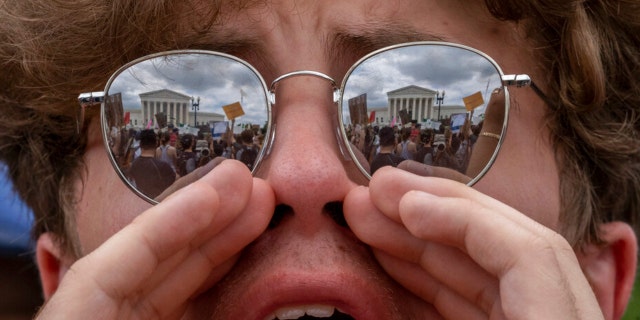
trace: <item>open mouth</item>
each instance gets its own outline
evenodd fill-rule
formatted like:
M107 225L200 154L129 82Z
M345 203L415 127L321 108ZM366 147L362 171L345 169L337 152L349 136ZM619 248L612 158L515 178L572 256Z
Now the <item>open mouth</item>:
M286 308L281 308L277 310L272 314L266 317L265 320L286 320L305 319L309 320L314 319L323 319L346 320L354 320L355 318L338 310L336 307L327 305L309 305L307 306L302 306Z

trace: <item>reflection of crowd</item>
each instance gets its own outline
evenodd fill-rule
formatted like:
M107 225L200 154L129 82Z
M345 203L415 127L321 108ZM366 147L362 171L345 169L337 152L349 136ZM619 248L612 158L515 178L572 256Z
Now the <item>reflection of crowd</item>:
M109 135L109 142L114 160L127 177L129 181L150 198L155 198L177 180L189 174L198 168L204 166L216 157L223 157L231 159L238 159L251 168L255 162L263 140L263 133L258 130L245 129L240 135L225 135L218 139L214 139L209 132L201 132L196 135L189 133L180 134L177 128L168 127L163 129L151 129L139 130L135 129L123 130L113 128Z
M371 175L381 167L386 165L397 166L404 160L413 160L427 165L448 168L466 174L474 145L477 140L482 127L482 122L477 125L471 125L468 120L458 132L453 133L449 126L443 125L438 129L421 129L419 124L412 123L411 127L367 126L363 128L359 126L347 128L352 146L361 152L369 162Z

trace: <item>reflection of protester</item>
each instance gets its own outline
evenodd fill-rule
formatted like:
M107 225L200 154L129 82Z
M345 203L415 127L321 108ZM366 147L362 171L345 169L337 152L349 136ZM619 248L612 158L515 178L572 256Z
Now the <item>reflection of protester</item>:
M364 147L365 143L365 133L361 125L357 124L353 130L352 132L351 139L351 143L361 152L363 152Z
M170 165L174 172L176 171L177 161L177 149L170 145L171 133L169 132L165 132L161 134L161 144L156 150L155 157L165 162Z
M418 138L420 134L420 126L421 125L417 124L417 120L412 120L410 129L411 131L410 136L410 140L415 143L417 143Z
M444 167L458 170L457 167L454 155L449 144L439 143L437 146L435 155L433 161L433 166Z
M253 145L253 138L254 136L253 131L247 129L243 131L240 135L240 139L241 144L238 145L238 150L236 153L236 159L244 163L250 169L252 169L254 164L257 157L258 152L257 148Z
M401 137L402 141L397 145L396 149L396 153L406 160L413 160L415 154L417 150L416 145L410 138L411 134L411 128L404 128L401 132Z
M417 146L417 151L415 155L414 160L428 165L433 165L433 155L434 151L433 150L432 143L433 135L431 131L425 131L419 135L419 140Z
M197 167L201 167L207 164L212 158L212 156L209 148L205 148L200 151L200 158L199 156Z
M191 134L186 134L180 138L180 142L182 149L179 153L178 158L178 173L180 176L184 176L193 171L196 167L196 153L192 151L195 144L195 137Z
M395 137L393 129L390 127L385 127L379 130L380 147L380 151L374 158L371 164L371 174L373 175L375 171L384 166L390 166L397 167L398 164L405 160L404 158L392 153L395 147Z
M179 128L173 128L170 134L170 136L169 145L175 148L177 143L178 137Z
M141 155L134 160L128 172L128 177L133 184L148 197L153 198L157 196L167 188L172 185L176 178L174 170L165 162L160 160L155 157L155 152L157 144L156 135L152 129L142 130L140 137L140 141Z
M459 145L457 149L455 149L455 158L458 170L462 173L466 173L469 163L472 151L472 142L471 138L473 134L469 118L465 118L465 122L457 136L458 137Z

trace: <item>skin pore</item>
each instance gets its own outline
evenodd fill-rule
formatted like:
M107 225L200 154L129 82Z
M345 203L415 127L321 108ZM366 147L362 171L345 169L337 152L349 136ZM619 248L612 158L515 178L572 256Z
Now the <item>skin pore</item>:
M325 80L298 76L279 83L273 114L278 131L271 151L254 179L243 165L228 160L214 169L213 174L173 195L155 207L130 192L112 169L104 149L97 118L90 123L84 183L77 182L79 197L75 219L76 248L84 258L72 265L72 258L62 256L47 233L38 240L39 261L60 260L60 266L42 270L46 298L52 300L42 312L61 309L66 297L94 289L78 280L95 278L103 294L90 294L81 310L90 315L93 305L105 309L105 316L156 315L170 317L232 319L263 319L278 309L310 305L329 305L366 319L480 318L489 314L498 318L599 318L597 303L570 247L552 230L559 230L559 180L556 159L544 122L546 106L530 89L512 89L509 125L502 150L488 174L473 187L421 177L384 167L368 183L352 162L343 160L333 130L337 124L337 110L331 99L331 88ZM534 50L517 25L493 19L479 1L347 1L339 2L282 0L222 13L222 23L201 36L200 45L214 51L236 42L232 53L254 65L268 83L288 72L305 69L323 72L340 82L351 65L368 52L391 44L420 40L441 40L467 45L489 54L507 74L528 73L532 79L545 79L535 60ZM596 294L607 319L620 315L626 288L604 290ZM549 273L532 289L528 279L541 273L533 265ZM118 258L136 260L139 270L117 262ZM135 272L140 282L129 283L126 271ZM582 263L591 262L595 254L580 256ZM348 227L334 217L344 213ZM314 153L298 152L313 144ZM588 276L599 279L602 275L596 271ZM635 255L635 246L623 249ZM268 226L273 214L279 219ZM131 288L131 294L117 286ZM576 305L567 301L585 301Z

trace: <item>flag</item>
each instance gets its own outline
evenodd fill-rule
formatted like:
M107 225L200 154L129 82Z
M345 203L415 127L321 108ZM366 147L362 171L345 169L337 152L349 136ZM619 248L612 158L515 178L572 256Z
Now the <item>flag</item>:
M246 92L241 88L240 89L240 101L242 104L245 96L246 96Z
M151 129L152 123L153 125L153 120L151 119L150 118L147 124L146 129Z
M374 111L373 110L370 114L369 119L369 123L373 123L375 119L375 116L376 112Z
M394 116L390 125L392 127L394 127L396 124L396 116Z
M125 112L124 119L125 126L126 125L130 123L130 112Z

